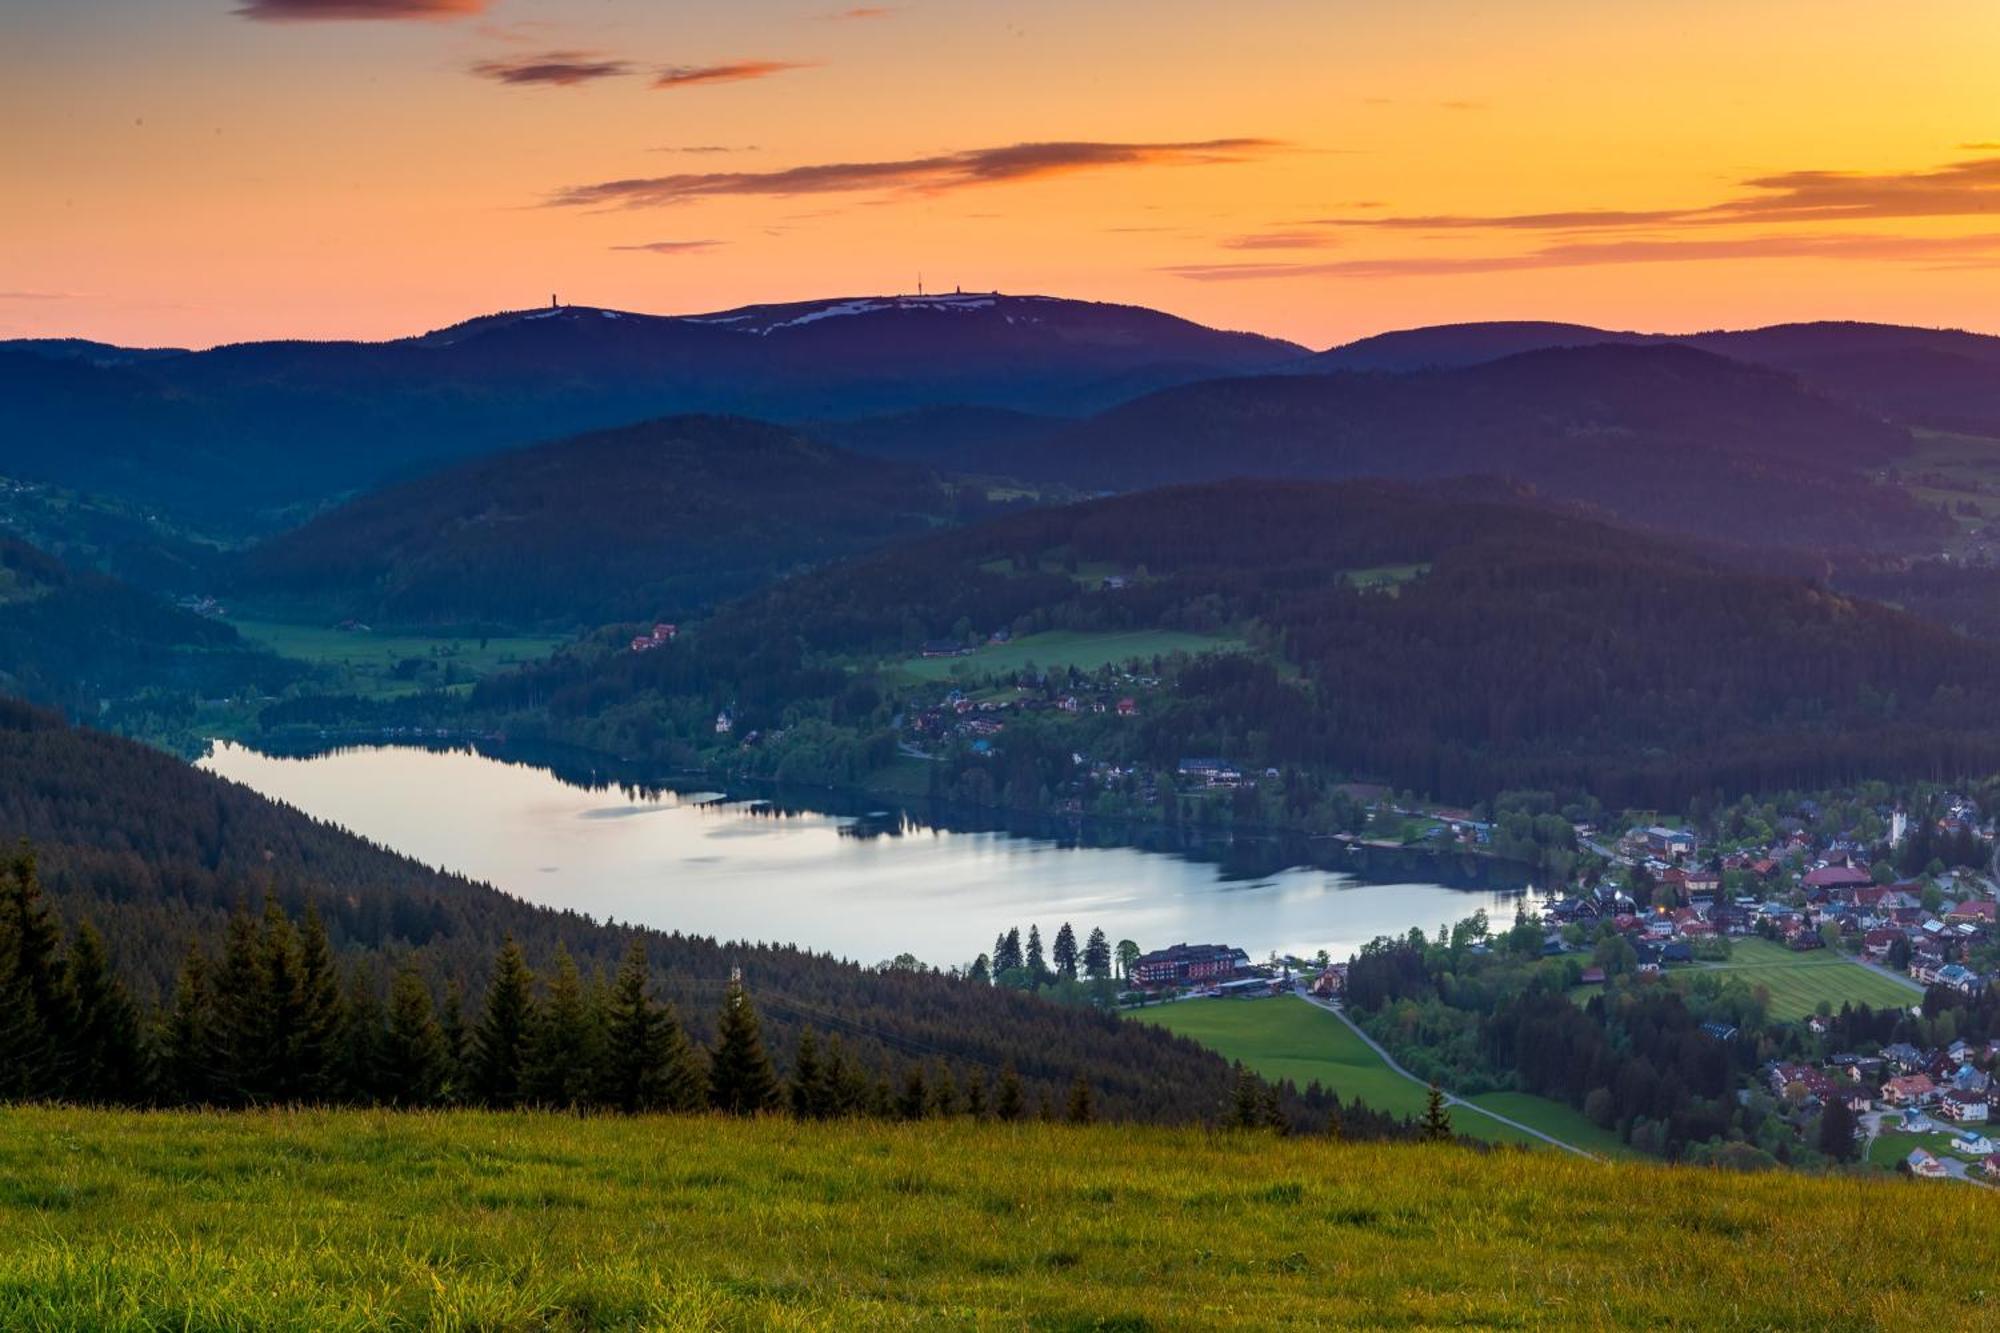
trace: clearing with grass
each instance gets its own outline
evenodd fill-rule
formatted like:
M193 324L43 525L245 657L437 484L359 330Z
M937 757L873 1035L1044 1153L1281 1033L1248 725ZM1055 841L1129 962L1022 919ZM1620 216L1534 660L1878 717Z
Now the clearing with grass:
M1179 1327L1917 1327L1955 1329L1991 1324L2000 1296L1975 1274L1939 1281L1939 1258L2000 1227L2000 1195L1901 1181L1709 1172L1440 1145L1351 1145L1237 1132L936 1122L900 1125L450 1112L140 1113L28 1108L0 1111L0 1328L389 1328L427 1326L492 1329L982 1327L1136 1330ZM1774 1255L1813 1273L1810 1281L1773 1280Z
M324 676L327 687L362 698L389 699L436 689L467 690L481 676L544 659L569 640L551 636L467 636L429 635L256 620L231 620L233 627L247 640L278 655L310 664Z
M1801 1021L1812 1016L1823 1001L1835 1012L1845 1003L1883 1008L1905 1008L1922 1001L1922 989L1910 986L1827 949L1796 951L1775 942L1755 937L1733 939L1729 961L1707 965L1700 969L1765 988L1770 994L1769 1016L1780 1021Z

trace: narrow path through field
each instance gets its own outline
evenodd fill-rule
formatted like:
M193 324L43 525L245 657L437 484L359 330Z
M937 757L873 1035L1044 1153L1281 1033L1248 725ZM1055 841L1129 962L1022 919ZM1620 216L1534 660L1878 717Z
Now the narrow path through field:
M1560 1149L1591 1160L1604 1160L1596 1154L1557 1138L1539 1129L1475 1104L1440 1088L1440 1092L1447 1104L1490 1118ZM1300 997L1335 1016L1351 1030L1396 1074L1427 1088L1432 1085L1401 1066L1387 1050L1345 1014L1339 1005L1313 996L1301 983L1296 989Z

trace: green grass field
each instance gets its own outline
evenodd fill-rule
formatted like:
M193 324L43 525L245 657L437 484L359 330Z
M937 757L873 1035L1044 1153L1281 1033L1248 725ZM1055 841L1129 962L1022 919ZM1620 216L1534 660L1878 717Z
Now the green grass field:
M1822 949L1799 953L1771 941L1753 937L1733 940L1729 962L1703 965L1703 970L1738 978L1753 986L1763 986L1771 993L1770 1016L1783 1021L1799 1021L1811 1016L1822 999L1837 1011L1842 1002L1864 1003L1877 1007L1906 1007L1920 1001L1922 993L1831 951Z
M1373 1108L1395 1115L1420 1116L1427 1100L1427 1089L1393 1071L1353 1031L1333 1015L1291 996L1265 1000L1191 1000L1129 1011L1129 1016L1157 1023L1200 1042L1272 1079L1290 1078L1301 1089L1316 1080L1345 1098L1358 1098ZM1609 1155L1630 1155L1630 1151L1614 1136L1562 1104L1525 1093L1493 1093L1467 1099L1576 1146ZM1509 1126L1460 1109L1454 1109L1454 1130L1464 1136L1497 1143L1540 1147L1542 1142Z
M985 645L972 656L956 658L910 658L896 664L893 669L904 676L923 681L944 681L960 671L972 674L1017 672L1031 663L1041 668L1070 668L1091 672L1105 665L1118 666L1134 658L1149 661L1153 656L1241 649L1246 645L1239 639L1182 632L1149 630L1118 633L1055 631L1026 636L1003 645Z
M333 1112L223 1114L0 1110L0 1327L11 1329L826 1329L942 1327L1062 1330L1207 1327L1964 1328L1991 1324L1999 1295L1975 1267L1940 1281L1939 1263L2000 1228L2000 1198L1982 1190L1938 1189L1913 1208L1904 1182L1717 1173L1597 1163L1551 1153L1478 1154L1455 1147L1353 1145L1252 1134L1024 1125L739 1122L704 1119L593 1120L532 1114ZM1774 1257L1810 1266L1811 1281L1774 1279Z
M466 687L485 674L544 658L568 640L555 637L443 637L372 631L346 631L324 626L250 620L231 620L234 627L247 640L280 655L306 662L332 676L343 692L371 698L389 698L441 687ZM397 664L412 661L423 664L422 669L399 677Z

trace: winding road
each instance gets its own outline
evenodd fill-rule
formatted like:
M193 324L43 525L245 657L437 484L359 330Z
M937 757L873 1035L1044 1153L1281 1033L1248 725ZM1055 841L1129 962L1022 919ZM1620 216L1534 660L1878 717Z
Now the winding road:
M1594 1161L1603 1160L1599 1155L1556 1138L1534 1127L1487 1109L1440 1088L1440 1092L1447 1105L1459 1107L1501 1123L1557 1148ZM1431 1085L1401 1066L1385 1048L1346 1015L1337 1003L1312 996L1300 982L1295 988L1300 998L1332 1014L1348 1027L1395 1073L1427 1089Z

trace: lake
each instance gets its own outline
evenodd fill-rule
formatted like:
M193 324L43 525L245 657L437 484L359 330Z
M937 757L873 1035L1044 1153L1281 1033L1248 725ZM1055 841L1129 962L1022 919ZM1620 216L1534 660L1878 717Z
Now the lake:
M223 741L199 766L433 866L481 879L529 901L623 921L727 939L791 943L870 964L907 952L939 967L968 962L1010 926L1040 925L1046 943L1066 920L1082 939L1093 926L1150 950L1183 941L1236 944L1260 959L1272 951L1310 956L1323 948L1342 959L1374 936L1436 927L1484 908L1499 926L1511 920L1526 883L1520 869L1462 856L1403 859L1356 858L1327 840L1191 837L1162 846L1160 831L1135 834L1150 845L1118 845L1121 835L1096 829L990 826L843 801L827 793L774 800L615 785L467 749L368 747L280 757Z

